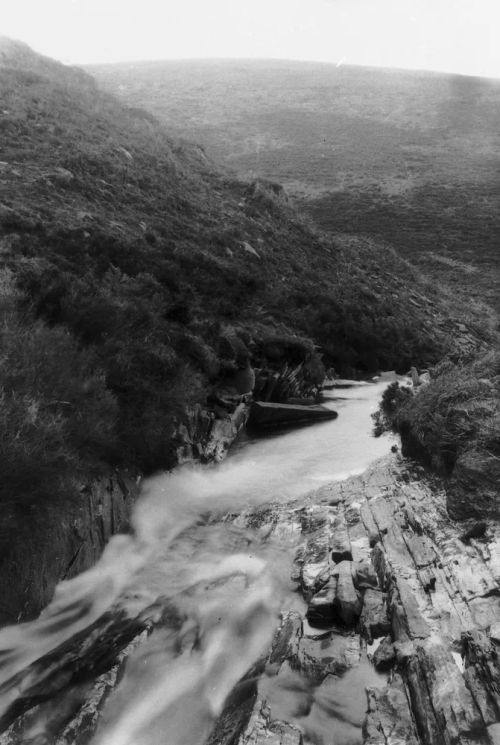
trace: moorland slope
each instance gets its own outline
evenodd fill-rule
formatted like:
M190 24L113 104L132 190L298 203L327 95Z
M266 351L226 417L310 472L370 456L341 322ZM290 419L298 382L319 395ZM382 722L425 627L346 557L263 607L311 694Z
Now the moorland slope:
M500 142L497 124L500 113L500 81L425 72L389 70L284 61L210 61L154 62L100 66L91 70L98 80L130 106L142 106L155 114L174 132L201 142L210 156L248 177L262 176L282 182L319 226L335 233L365 234L381 240L467 298L485 299L499 309L500 285L497 252L500 187L499 177Z

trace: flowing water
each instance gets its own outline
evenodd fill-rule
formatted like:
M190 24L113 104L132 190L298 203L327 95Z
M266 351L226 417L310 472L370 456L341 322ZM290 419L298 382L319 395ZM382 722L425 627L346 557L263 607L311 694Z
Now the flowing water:
M96 567L58 587L53 602L38 620L0 631L0 683L73 636L112 608L123 607L132 615L155 603L164 615L175 607L176 624L160 624L128 661L122 681L109 700L93 743L97 745L203 745L229 692L269 646L281 612L292 609L305 610L290 581L290 570L298 538L291 530L269 538L265 524L251 529L236 521L214 520L213 515L236 514L271 501L287 502L326 483L362 472L372 461L388 453L392 438L385 436L377 439L371 436L373 412L387 383L382 382L338 391L325 404L339 411L339 419L261 438L241 437L225 463L212 467L187 467L148 480L135 510L132 535L113 537ZM307 717L298 718L307 741L324 745L345 745L359 742L359 707L346 692L370 683L375 674L366 661L347 673L343 688L335 680L311 699ZM332 716L347 723L346 733L333 742L323 721ZM275 708L278 713L290 705L290 697L275 695ZM0 702L0 713L6 709L13 693L7 693Z

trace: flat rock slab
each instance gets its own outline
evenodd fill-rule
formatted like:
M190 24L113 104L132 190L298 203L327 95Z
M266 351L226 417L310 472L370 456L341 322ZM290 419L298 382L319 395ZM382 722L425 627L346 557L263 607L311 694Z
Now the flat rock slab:
M373 385L370 382L347 379L337 378L333 380L328 380L322 385L323 390L332 390L336 388L343 389Z
M481 733L485 734L485 725L478 707L457 666L450 651L440 638L430 638L416 647L415 653L408 660L403 673L408 688L412 709L424 736L422 741L434 744L443 743L481 742Z
M359 618L362 607L362 600L360 595L354 585L352 573L352 561L342 561L334 567L332 573L337 576L336 594L333 603L334 617L340 620L345 626L350 627L355 626Z
M360 626L368 642L369 642L390 632L391 626L387 610L387 598L386 594L374 589L368 589L363 592L363 607L360 622Z
M249 425L255 428L259 428L266 429L276 427L299 425L335 419L338 417L338 413L322 405L306 406L287 404L264 402L253 402L251 406L249 420Z
M359 662L361 654L360 640L358 634L340 634L336 632L330 632L319 638L309 638L303 637L299 642L297 659L294 663L312 683L319 684L326 676L331 674L340 675Z
M394 674L391 685L384 688L369 688L367 692L368 704L367 714L363 727L364 745L421 745L415 728L403 681L400 675Z
M271 710L263 699L258 699L245 730L235 742L239 745L302 745L302 734L298 728L286 722L272 719ZM221 745L220 740L217 745ZM216 745L214 741L212 745Z
M332 562L336 564L345 560L352 561L352 551L346 522L343 510L339 508L337 516L334 519L332 525L330 543L331 558Z

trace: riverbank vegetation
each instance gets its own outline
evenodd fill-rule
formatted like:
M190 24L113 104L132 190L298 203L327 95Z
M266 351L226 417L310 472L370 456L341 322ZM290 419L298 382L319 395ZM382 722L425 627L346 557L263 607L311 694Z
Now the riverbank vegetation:
M404 372L414 360L430 366L447 354L456 360L470 357L496 333L479 304L464 307L396 254L392 247L361 236L329 238L312 230L294 210L280 186L261 180L246 182L215 166L199 147L171 137L149 112L126 106L99 90L90 76L41 58L22 45L10 45L2 58L0 129L0 246L2 281L0 382L2 390L2 499L26 514L32 506L71 492L70 481L79 474L124 465L147 473L176 464L173 437L188 405L205 402L248 360L259 367L298 364L318 381L326 364L344 375L394 368Z
M490 514L500 516L497 492L500 475L500 352L494 350L481 355L466 363L442 362L431 370L431 382L416 389L415 396L408 387L393 383L385 392L378 421L379 429L390 426L401 434L403 453L419 459L448 479L453 497L451 504L457 517Z

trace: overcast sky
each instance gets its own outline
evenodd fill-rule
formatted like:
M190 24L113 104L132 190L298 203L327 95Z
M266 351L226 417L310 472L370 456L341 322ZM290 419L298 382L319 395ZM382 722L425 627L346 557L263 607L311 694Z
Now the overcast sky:
M125 60L208 57L256 57L327 61L337 63L430 69L500 77L500 0L0 0L0 34L24 40L38 51L69 63L111 62Z

